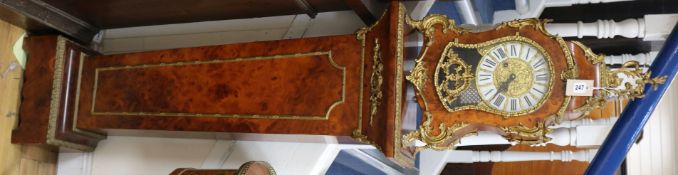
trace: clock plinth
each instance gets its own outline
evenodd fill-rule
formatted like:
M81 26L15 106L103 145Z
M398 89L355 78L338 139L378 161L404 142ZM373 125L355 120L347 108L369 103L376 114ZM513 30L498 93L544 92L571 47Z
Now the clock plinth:
M388 157L400 159L396 153L399 149L401 117L404 113L404 81L403 64L404 8L398 3L394 3L377 24L361 29L354 35L346 35L222 45L109 55L98 55L89 51L72 50L69 46L78 45L66 38L55 36L31 36L26 41L25 47L29 55L20 126L13 134L15 143L40 143L88 151L94 150L97 142L105 137L99 131L136 131L136 133L164 131L224 132L237 133L321 135L335 136L339 140L351 140L373 145L381 150ZM59 136L60 128L65 128L72 139Z

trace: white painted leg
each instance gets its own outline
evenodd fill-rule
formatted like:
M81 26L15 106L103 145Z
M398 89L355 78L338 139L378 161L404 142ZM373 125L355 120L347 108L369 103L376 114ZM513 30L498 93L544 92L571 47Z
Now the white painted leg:
M501 136L497 134L490 132L483 131L479 131L477 135L464 137L460 139L459 144L455 145L458 146L463 146L482 145L495 145L506 144L510 144L510 142Z
M563 37L576 37L581 38L585 36L594 36L598 38L611 38L618 36L629 38L642 38L647 41L665 40L668 35L676 24L678 20L678 14L660 14L656 15L646 15L642 18L634 19L628 19L620 21L606 20L597 20L596 22L586 23L580 21L576 23L546 23L546 30L550 33L559 35Z
M589 118L584 118L576 120L562 121L560 124L552 126L548 127L550 128L573 128L578 126L599 125L612 125L617 121L618 117L610 117L608 118L603 118L594 120Z
M605 38L612 38L616 36L622 36L628 38L641 38L645 37L645 20L641 18L637 19L627 19L622 21L616 22L612 20L597 20L596 22L586 23L580 21L577 23L546 23L547 32L564 37L575 37L581 38L585 36L594 36L600 39Z
M565 162L576 161L582 161L587 162L592 160L598 150L592 149L590 150L577 151L541 152L510 151L474 151L460 150L448 151L450 152L446 159L448 163L463 163L486 162L509 162L532 161L561 161Z
M628 61L638 61L641 65L645 65L649 66L653 62L656 57L658 53L657 51L653 51L646 53L642 53L633 55L629 54L615 55L607 55L604 57L606 65L607 64L622 64Z
M538 146L543 146L549 143L561 146L576 145L577 143L577 132L576 128L559 128L557 129L556 129L552 132L546 135L548 137L552 139L552 140L546 143L540 145Z
M626 1L630 0L515 0L516 10L506 10L496 11L493 16L494 16L493 21L495 24L516 19L529 18L535 18L540 16L545 7L554 7L571 6L577 4L603 3Z
M612 125L591 125L589 126L578 126L575 128L559 128L548 134L547 133L547 137L552 138L552 140L542 145L548 144L549 143L562 146L567 146L569 145L579 147L590 147L594 148L600 146L611 129Z

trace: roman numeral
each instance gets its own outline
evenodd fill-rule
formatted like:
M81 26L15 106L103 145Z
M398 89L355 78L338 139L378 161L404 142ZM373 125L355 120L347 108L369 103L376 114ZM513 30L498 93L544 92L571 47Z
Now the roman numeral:
M533 64L534 69L535 68L539 67L545 63L546 62L542 59L540 59L537 63Z
M486 69L481 68L483 67L479 67L479 71L487 73L491 73L494 72Z
M518 55L515 45L511 45L510 48L511 57L512 56L517 56Z
M527 104L527 105L531 107L533 105L529 98L527 97L529 96L523 96L523 98Z
M483 82L489 80L493 79L492 78L492 75L490 74L479 74L478 79L479 77L478 81L479 80L478 82Z
M528 60L529 58L528 57L531 51L531 48L528 47L527 53L525 54L525 58L523 59Z
M489 59L486 59L484 60L485 64L482 64L489 68L491 68L495 66L496 66L497 63Z
M504 96L500 95L498 95L498 96L493 103L496 107L499 107L503 102L505 98Z
M494 91L494 89L490 89L490 90L484 93L484 96L487 96Z
M510 102L510 108L512 111L516 111L517 109L517 99L511 99Z
M547 74L540 74L536 76L536 81L548 81L548 79Z
M542 69L538 69L535 71L533 72L545 72L546 70L546 68L540 68Z
M493 52L494 56L498 58L498 59L502 59L506 57L506 55L503 49L500 46L500 48L496 50Z
M539 90L540 89L537 89L533 87L532 89L542 94L543 96L544 94L544 92Z
M479 77L490 77L493 75L489 74L479 74Z

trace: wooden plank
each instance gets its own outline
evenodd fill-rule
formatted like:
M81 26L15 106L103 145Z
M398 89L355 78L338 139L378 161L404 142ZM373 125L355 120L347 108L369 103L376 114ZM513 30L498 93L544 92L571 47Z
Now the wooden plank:
M4 77L0 78L0 174L7 175L18 175L21 158L21 146L12 144L10 143L11 135L11 131L15 124L16 120L16 115L18 108L19 90L22 77L22 71L19 65L16 70L8 72ZM4 72L8 65L12 62L16 62L14 56L11 51L14 43L24 32L21 28L11 25L5 21L0 21L0 74Z
M23 78L23 70L18 65L15 70L9 71L3 76L0 76L0 174L7 175L12 175L27 174L31 175L35 174L46 175L55 174L56 166L56 152L45 147L31 146L24 146L11 144L11 132L15 125L18 111L19 97L21 82ZM16 62L12 49L15 43L24 32L21 28L12 25L4 21L0 21L0 52L0 74L3 74L9 65Z
M50 148L46 146L30 145L26 145L22 146L22 158L25 159L29 159L41 162L51 163L55 163L57 159L57 150L53 148Z
M37 175L39 172L39 164L41 164L37 161L29 159L21 159L20 174L21 175Z
M55 163L51 162L53 163L39 163L38 170L38 174L41 175L55 175L56 173L56 168Z
M40 0L7 0L0 2L1 7L11 10L13 12L7 12L3 11L2 14L11 13L15 13L23 17L37 22L61 32L84 43L89 43L93 37L98 33L100 29L86 22ZM15 19L17 17L13 15L0 15L5 21L9 18Z

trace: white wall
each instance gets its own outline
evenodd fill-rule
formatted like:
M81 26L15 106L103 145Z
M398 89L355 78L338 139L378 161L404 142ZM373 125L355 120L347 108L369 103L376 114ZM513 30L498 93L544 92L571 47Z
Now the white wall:
M676 104L678 103L678 83L673 83L662 99L643 130L643 138L640 143L633 146L627 156L627 169L629 175L645 175L649 174L656 175L674 175L678 174L678 160L678 151L676 151L678 143L678 118L678 109Z
M103 36L101 53L108 54L134 52L165 49L202 46L235 43L284 39L308 37L351 34L361 27L365 26L359 17L352 11L320 12L315 19L311 19L306 15L292 15L257 18L215 21L136 27L103 30Z

